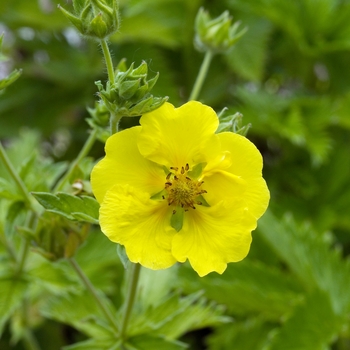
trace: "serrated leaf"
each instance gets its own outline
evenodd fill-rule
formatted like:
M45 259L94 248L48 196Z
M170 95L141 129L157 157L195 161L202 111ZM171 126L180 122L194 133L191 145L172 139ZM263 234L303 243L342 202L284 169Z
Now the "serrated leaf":
M280 317L292 310L293 306L298 303L303 292L303 289L298 280L284 274L277 269L259 262L252 262L247 259L237 264L229 264L224 274L222 275L211 274L202 278L197 279L192 269L186 268L180 270L181 286L188 293L201 289L205 291L205 296L208 298L226 306L228 310L236 315L244 315L252 313L263 315L266 319L278 321Z
M32 194L45 209L50 212L55 213L64 217L70 220L77 221L83 221L88 222L94 224L98 224L99 206L98 202L94 198L87 196L76 196L61 192L56 195L50 193L44 192L33 192Z
M297 306L292 315L281 328L272 340L270 346L268 346L268 350L296 350L323 350L327 348L339 333L342 327L342 321L334 312L328 294L320 291L317 291L307 296L303 304Z
M350 261L342 259L339 251L331 250L330 245L330 240L324 235L316 234L309 224L298 225L290 215L285 216L282 220L277 220L272 213L268 211L259 221L259 230L262 234L264 239L269 243L279 257L286 263L289 268L299 279L303 283L305 290L311 291L315 289L321 290L328 293L335 313L339 315L344 315L350 310Z

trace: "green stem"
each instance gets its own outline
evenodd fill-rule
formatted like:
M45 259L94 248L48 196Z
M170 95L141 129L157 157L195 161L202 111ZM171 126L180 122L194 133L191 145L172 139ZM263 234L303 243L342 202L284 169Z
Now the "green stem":
M119 330L119 329L117 324L113 316L110 311L104 303L97 291L89 279L85 274L78 264L74 258L67 259L87 289L93 297L103 313L105 315L111 326L118 334Z
M101 45L103 53L105 60L106 65L108 74L108 76L110 83L113 83L114 81L114 72L113 63L109 49L108 45L106 41L107 40L101 40Z
M72 162L68 170L58 183L56 185L53 190L53 192L58 192L62 190L66 182L72 174L79 163L89 152L93 145L96 139L97 134L97 130L93 129L76 159Z
M21 191L25 201L29 207L35 211L33 203L33 200L28 191L25 185L13 166L7 155L5 150L0 141L0 158L4 164L13 179L16 183L20 191Z
M138 281L140 272L141 266L140 264L132 264L132 268L130 271L130 277L125 306L121 325L120 336L122 340L122 342L124 342L127 334L127 328L132 309L135 299L137 288Z
M209 69L210 64L212 59L214 55L212 51L208 50L206 53L201 66L194 85L192 91L190 95L189 100L196 100L198 97Z
M110 130L111 136L119 131L119 122L121 118L122 117L116 114L112 114L111 112L110 119Z

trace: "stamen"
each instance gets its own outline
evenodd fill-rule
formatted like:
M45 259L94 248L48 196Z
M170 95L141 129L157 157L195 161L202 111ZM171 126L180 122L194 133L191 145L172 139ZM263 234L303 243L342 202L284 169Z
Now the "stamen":
M181 169L181 174L184 174L185 172L185 170L183 166Z
M172 173L170 173L166 176L166 180L169 180L171 176Z
M176 212L176 210L173 210L172 214L174 215Z
M189 169L189 165L190 164L186 163L185 170L188 171Z
M178 167L170 167L170 169L177 171L178 171Z

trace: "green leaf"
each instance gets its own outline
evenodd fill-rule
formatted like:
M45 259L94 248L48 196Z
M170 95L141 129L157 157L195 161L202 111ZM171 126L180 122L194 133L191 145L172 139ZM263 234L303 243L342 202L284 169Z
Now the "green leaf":
M105 316L97 305L95 300L90 294L83 290L63 294L48 298L40 304L40 310L45 317L70 325L89 336L99 338L107 338L113 335L113 331L108 326L108 322L105 318ZM100 292L98 292L99 296L108 306L113 314L116 314L116 310L110 301Z
M22 72L22 70L17 70L17 69L12 72L5 78L0 80L0 90L4 89L5 88L15 82L20 76Z
M63 350L98 350L96 349L103 350L117 350L121 348L121 343L115 339L111 337L110 338L104 339L91 339L71 345L63 347Z
M181 342L168 340L164 339L161 337L157 337L147 334L143 334L130 338L128 341L128 345L131 345L130 350L148 350L152 349L173 350L179 350L188 348L187 345Z
M45 192L32 192L34 196L43 207L48 211L62 216L70 220L77 221L85 221L94 224L98 224L98 217L99 205L97 201L93 198L88 196L75 196L65 193L59 193L55 195Z
M277 321L284 315L290 312L296 304L300 301L303 291L302 287L297 279L284 274L276 268L267 265L259 262L254 262L246 259L238 263L229 264L223 275L212 274L198 279L194 271L189 268L180 269L180 273L181 285L185 292L192 293L201 289L205 291L205 297L215 301L226 306L229 312L242 316L253 313L263 315L263 317L270 320ZM288 299L288 303L284 302Z
M285 262L289 268L298 278L303 284L305 290L311 291L317 289L328 293L334 312L339 315L345 315L350 309L350 264L349 260L343 260L339 252L330 248L331 239L328 235L318 235L309 224L298 225L290 215L286 215L282 220L278 220L269 210L259 221L259 230L265 240L269 243L281 260Z
M54 264L37 254L33 255L29 261L28 274L36 284L44 288L53 294L58 294L70 291L76 290L78 285L76 281L69 275L71 271L68 266L60 262L57 262Z
M243 38L236 43L232 51L229 52L226 56L227 62L235 72L245 79L252 81L259 81L263 78L265 69L265 64L268 54L268 44L272 31L272 27L271 23L260 17L256 17L250 16L246 18L241 18L242 22L248 29Z
M342 325L341 319L334 313L329 297L326 292L317 291L307 296L304 302L296 307L292 315L280 329L272 340L268 350L292 350L296 349L301 350L322 350L327 349L336 336L341 331Z
M251 317L244 321L235 320L235 321L221 326L214 329L214 333L208 337L207 342L209 346L209 350L232 350L232 345L233 343L236 349L249 350L265 349L265 345L269 336L270 331L275 327L271 324L267 323L260 319Z
M24 280L18 279L14 280L6 279L0 279L0 291L1 289L0 298L0 336L1 336L5 324L9 318L16 309L21 303L27 291L28 285Z
M25 218L24 212L25 206L24 202L20 201L16 201L11 204L8 210L5 223L5 235L9 237L13 235L16 230L16 226L18 223L23 224L23 221Z

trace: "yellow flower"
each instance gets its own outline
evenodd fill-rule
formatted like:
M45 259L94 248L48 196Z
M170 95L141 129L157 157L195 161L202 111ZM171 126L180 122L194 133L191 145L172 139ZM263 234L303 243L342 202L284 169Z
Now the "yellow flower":
M100 205L100 223L103 233L112 241L125 246L127 255L131 261L152 269L165 269L177 262L184 262L188 259L193 268L201 277L213 271L223 273L228 263L242 260L248 253L251 241L251 231L256 228L257 219L265 212L269 199L269 192L262 176L262 158L256 147L245 137L232 133L214 134L218 126L218 118L213 109L198 102L191 101L178 108L168 103L156 110L142 116L139 126L125 130L111 136L106 143L106 156L94 167L91 177L92 189Z

